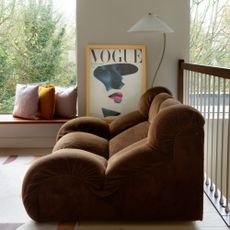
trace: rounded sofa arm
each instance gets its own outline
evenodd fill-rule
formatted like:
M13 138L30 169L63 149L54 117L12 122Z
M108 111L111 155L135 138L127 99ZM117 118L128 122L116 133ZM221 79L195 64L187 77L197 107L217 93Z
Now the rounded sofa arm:
M76 205L85 193L93 191L98 191L103 186L104 180L105 170L107 166L107 160L99 156L83 150L65 149L61 149L47 156L45 156L39 159L30 167L25 176L22 188L22 197L25 208L30 217L36 221L57 220L64 219L72 219L67 215L72 215L76 214ZM67 207L71 210L66 210L65 206L67 201L70 205ZM73 219L77 217L73 215Z
M199 144L202 145L204 132L203 127L205 122L203 116L195 109L193 107L181 104L174 104L176 105L169 106L161 109L152 121L149 128L148 135L147 139L150 146L160 148L161 152L167 155L173 152L174 150L176 140L181 139L176 137L178 137L186 135L192 137L193 135L196 139L190 139L190 142L194 144L191 145L195 145Z
M102 137L106 139L109 139L110 133L109 129L109 125L103 120L95 117L81 117L73 119L72 119L68 121L64 124L62 126L59 130L56 140L58 140L63 136L68 133L78 131L90 133Z

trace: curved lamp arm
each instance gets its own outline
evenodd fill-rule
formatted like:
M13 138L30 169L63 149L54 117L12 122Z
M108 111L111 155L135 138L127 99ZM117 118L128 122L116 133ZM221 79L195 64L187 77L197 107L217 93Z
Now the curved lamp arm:
M158 65L153 77L153 79L151 85L153 88L154 84L154 83L156 79L157 75L163 60L165 52L166 46L166 33L163 33L163 46L161 58Z

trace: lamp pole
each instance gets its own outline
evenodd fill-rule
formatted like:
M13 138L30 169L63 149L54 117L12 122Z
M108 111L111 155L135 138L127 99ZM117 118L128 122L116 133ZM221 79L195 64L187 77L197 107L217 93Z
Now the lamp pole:
M153 77L151 86L152 88L157 77L157 75L162 64L165 53L166 47L166 33L171 33L175 31L170 27L163 21L155 15L154 15L150 12L145 16L143 17L127 31L130 32L152 32L157 31L163 33L163 44L162 51L158 66L157 67Z
M164 57L166 46L166 34L164 31L163 36L163 47L161 57L159 63L155 72L153 78L151 86L152 86L153 88L154 84L155 81L160 68Z

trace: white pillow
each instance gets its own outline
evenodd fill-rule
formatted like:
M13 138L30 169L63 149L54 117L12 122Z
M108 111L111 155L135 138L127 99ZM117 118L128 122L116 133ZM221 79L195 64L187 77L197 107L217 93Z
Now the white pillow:
M15 103L13 112L13 116L18 117L29 119L38 119L38 104L39 100L38 89L39 85L23 84L17 84L16 88Z
M77 113L77 86L72 86L74 87L55 87L55 117L66 118L72 118L76 117Z

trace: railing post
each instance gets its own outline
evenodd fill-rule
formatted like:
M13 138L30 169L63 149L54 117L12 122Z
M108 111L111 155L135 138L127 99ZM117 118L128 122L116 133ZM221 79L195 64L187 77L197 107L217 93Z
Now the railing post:
M179 60L178 65L178 98L182 103L186 102L190 105L200 110L200 111L204 116L206 122L205 127L205 165L206 173L204 189L205 192L227 225L230 227L230 148L230 118L229 114L230 110L230 69L208 66L186 63L182 60Z
M178 62L178 100L183 103L183 99L184 93L183 91L184 87L184 71L182 67L182 65L184 62L184 60L180 59Z

